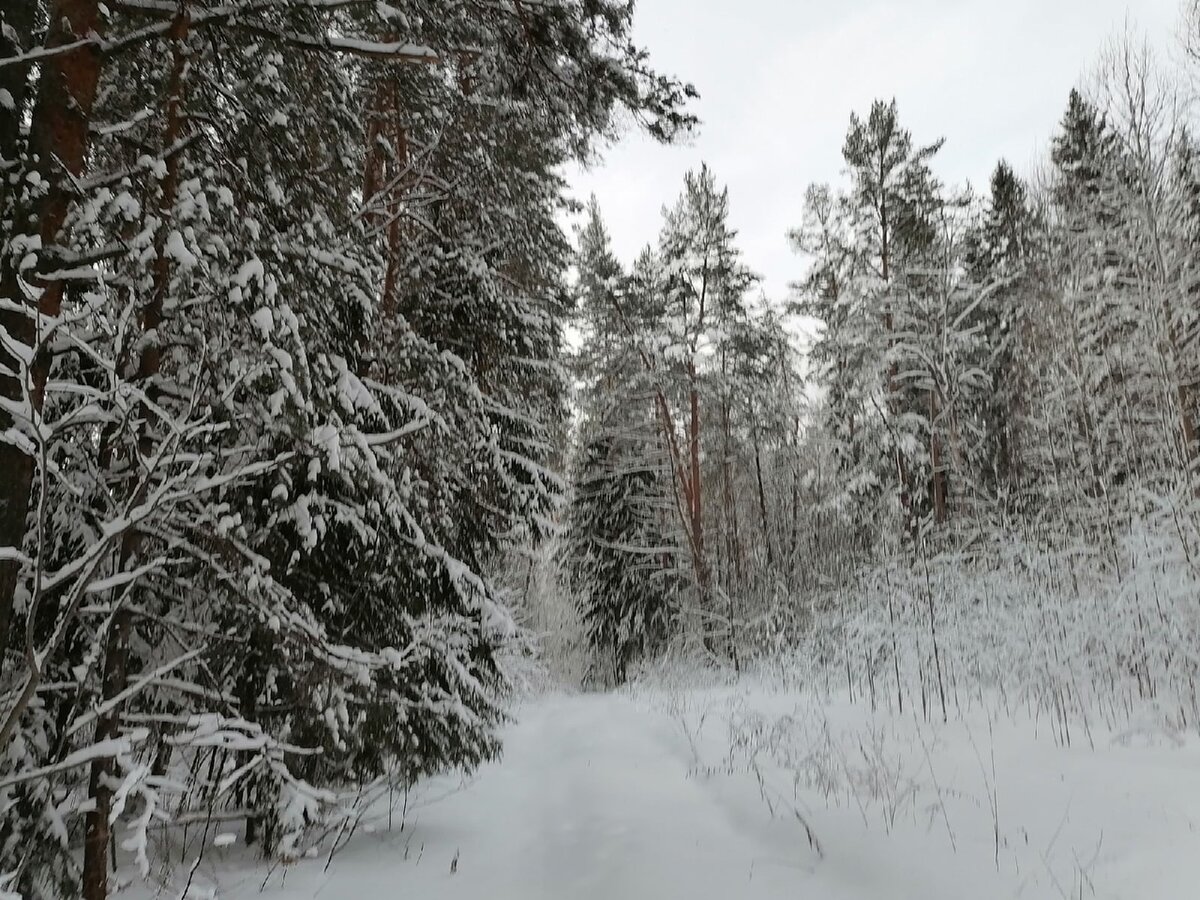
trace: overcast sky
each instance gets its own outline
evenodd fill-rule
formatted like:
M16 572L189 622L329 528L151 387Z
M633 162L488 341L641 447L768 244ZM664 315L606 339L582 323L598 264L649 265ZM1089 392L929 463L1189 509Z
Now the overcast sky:
M946 183L970 182L981 190L1000 157L1026 172L1045 151L1071 88L1093 69L1105 44L1131 20L1164 55L1174 51L1182 0L696 0L638 0L636 35L659 69L694 83L701 95L694 109L703 121L699 133L684 146L663 147L635 133L605 152L603 162L571 178L578 197L597 195L619 256L627 263L658 234L661 207L678 196L684 172L705 160L730 190L733 222L748 264L764 276L764 288L773 299L783 299L800 266L785 240L787 229L799 223L804 187L815 181L838 181L842 171L841 148L851 111L867 112L873 99L896 97L901 121L921 144L946 137L934 169Z

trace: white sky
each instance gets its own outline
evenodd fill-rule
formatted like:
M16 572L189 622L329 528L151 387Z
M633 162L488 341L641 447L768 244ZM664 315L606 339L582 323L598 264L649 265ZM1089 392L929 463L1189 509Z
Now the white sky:
M786 242L786 229L799 223L804 189L810 182L839 180L842 168L841 147L852 110L865 114L874 98L897 99L901 121L919 144L946 137L934 169L947 184L969 182L982 191L997 160L1003 157L1023 173L1043 154L1066 105L1068 91L1093 69L1106 42L1123 29L1127 18L1164 54L1174 53L1182 0L680 0L638 0L635 39L649 50L656 68L692 82L702 95L694 107L703 124L687 146L662 147L640 134L630 133L589 171L574 173L571 180L579 199L596 193L618 254L628 265L642 246L657 239L661 208L679 195L685 171L707 160L719 181L730 187L732 216L747 263L764 277L764 289L772 299L782 300L801 266Z

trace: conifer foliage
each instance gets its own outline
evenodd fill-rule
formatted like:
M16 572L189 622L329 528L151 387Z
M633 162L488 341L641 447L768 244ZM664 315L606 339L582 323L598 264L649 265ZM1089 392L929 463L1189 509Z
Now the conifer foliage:
M1090 86L1069 92L1041 174L1024 180L1003 160L996 165L985 197L944 188L934 175L939 142L920 147L899 124L896 103L875 102L866 118L852 115L843 151L848 179L843 189L811 187L793 242L805 258L806 276L797 283L795 310L817 322L811 357L820 397L806 438L812 450L810 506L801 530L812 529L815 574L800 577L832 611L822 652L845 653L847 683L854 689L852 654L860 654L863 685L874 699L891 688L900 707L915 693L926 714L960 677L1015 688L1011 667L1036 669L1067 640L1082 661L1069 686L1045 670L1019 688L1049 708L1084 710L1091 691L1135 700L1192 694L1198 671L1179 661L1196 639L1194 619L1171 584L1192 583L1197 517L1195 350L1197 329L1192 206L1192 139L1176 83L1129 34L1109 48ZM988 580L999 577L1020 585L997 601ZM996 668L978 666L998 642L1006 647ZM1040 623L1025 635L1016 634L1023 619ZM847 560L845 536L857 552Z
M108 896L113 852L148 874L155 865L155 832L173 822L241 819L246 840L285 860L304 853L330 820L350 814L344 798L380 776L404 783L450 766L471 767L497 753L503 682L494 654L516 627L490 577L497 557L510 544L543 534L562 485L553 471L566 400L558 363L567 244L555 221L564 199L558 167L613 133L621 110L664 140L690 125L689 87L654 72L630 38L631 3L470 4L217 0L103 4L90 0L24 0L3 10L0 112L0 865L4 886L31 897Z
M618 260L594 198L574 245L559 223L575 209L562 174L632 121L664 142L693 126L692 87L657 72L632 39L632 0L5 0L0 11L0 897L106 899L116 882L112 862L146 877L201 860L218 821L275 861L323 850L378 791L497 757L512 648L528 649L511 561L526 560L524 586L559 584L586 634L595 682L624 682L654 658L682 652L730 668L800 648L855 689L917 696L926 716L960 679L1004 687L1016 671L1038 673L1019 694L1065 718L1087 690L1107 690L1114 710L1135 694L1196 720L1196 549L1200 544L1200 149L1175 84L1130 40L1113 44L1091 86L1070 93L1040 176L998 162L983 197L938 179L941 142L910 133L894 99L851 114L840 152L846 178L796 197L797 280L790 302L765 296L739 245L735 200L707 164L685 175L654 242L631 261Z
M580 318L585 337L580 355L582 421L577 434L566 560L591 628L593 644L621 679L629 661L673 644L737 663L740 626L750 617L744 603L746 593L769 592L784 519L766 483L784 463L799 411L799 382L783 321L768 303L754 305L749 294L758 280L742 260L731 218L729 194L706 165L687 174L677 202L665 208L658 246L644 249L627 276L611 254L595 201L580 237L578 283Z
M1145 608L1124 598L1182 596L1177 585L1192 584L1197 515L1197 436L1196 145L1177 82L1128 36L1112 45L1090 85L1068 93L1041 172L1026 176L999 160L983 194L944 184L937 175L942 142L911 133L894 99L851 114L841 152L843 183L809 187L789 236L801 258L790 304L754 301L755 278L739 256L729 196L706 166L686 176L680 199L665 209L660 237L623 276L595 219L582 235L579 285L585 296L584 383L573 476L571 547L604 546L608 592L586 576L578 584L605 648L626 637L625 590L647 574L629 551L663 541L679 561L665 643L738 668L745 655L824 635L814 654L844 654L848 684L857 665L873 698L886 669L903 704L908 665L925 711L966 668L974 679L979 651L967 638L1012 626L1015 616L1060 616L1045 598L1103 596L1120 635L1081 622L1053 624L1087 650L1093 677L1145 698L1168 686L1185 696L1198 673L1186 660L1194 617L1174 604ZM985 580L1002 571L1036 597L986 607L983 624L948 584L963 574ZM650 497L668 530L634 536ZM1010 651L1033 665L1051 651L1032 637L1030 646ZM1060 710L1071 690L1047 676ZM943 617L950 619L957 646L948 657ZM797 362L791 338L800 333L805 360Z
M641 341L657 318L639 287L639 278L626 276L612 252L597 203L593 197L585 224L578 236L576 303L584 338L577 361L582 412L572 473L572 494L566 522L563 560L598 665L596 675L624 682L630 664L654 655L672 634L679 611L681 549L676 540L678 525L674 518L670 469L657 426L655 388L643 369Z

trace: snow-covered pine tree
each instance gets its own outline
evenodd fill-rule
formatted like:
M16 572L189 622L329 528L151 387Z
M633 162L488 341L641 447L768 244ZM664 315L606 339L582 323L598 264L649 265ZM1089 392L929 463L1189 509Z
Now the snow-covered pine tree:
M916 525L925 492L917 493L921 472L928 470L931 451L928 434L922 436L922 423L929 419L929 392L906 377L914 360L905 358L905 339L920 326L909 319L911 301L920 293L922 281L943 263L937 245L944 202L928 164L942 144L914 145L911 134L900 126L895 102L876 101L865 119L853 114L842 151L850 178L849 191L836 199L826 188L809 191L805 225L793 237L798 248L816 259L808 281L801 286L802 312L829 324L816 353L831 384L837 384L828 413L844 471L845 503L868 506L853 515L863 521L880 522L878 504L893 511L910 532Z
M711 517L713 504L707 502L703 464L722 442L722 365L729 363L725 349L731 325L746 315L746 294L758 279L743 262L729 218L728 188L719 188L711 170L705 165L686 174L683 190L675 204L665 209L656 256L662 271L662 318L652 363L661 393L660 417L672 462L697 595L694 628L710 651L720 622L725 619L726 638L734 626L734 599L721 590L718 595L712 543L706 532L706 517Z

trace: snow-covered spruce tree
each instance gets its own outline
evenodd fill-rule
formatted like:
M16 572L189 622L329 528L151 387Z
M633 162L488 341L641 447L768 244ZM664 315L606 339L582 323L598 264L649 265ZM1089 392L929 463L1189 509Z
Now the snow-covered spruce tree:
M653 74L627 39L630 11L624 6L566 4L536 11L445 8L439 3L339 7L289 0L266 4L144 4L113 10L87 0L59 0L14 160L4 219L1 601L17 618L4 632L0 865L29 896L77 895L79 841L83 838L83 895L105 897L112 840L149 870L148 830L157 818L247 812L247 834L283 856L301 852L305 829L337 807L336 790L385 771L408 778L449 765L470 765L495 752L496 685L490 649L508 621L486 578L490 554L553 497L541 442L554 404L555 291L565 245L552 225L561 190L551 168L609 129L612 110L625 105L662 137L688 120L677 108L687 90ZM410 114L432 130L428 195L401 178L388 183L390 206L427 237L410 247L426 265L399 285L395 243L378 231L375 198L361 194L375 146L364 127L363 73L380 68L401 79L414 67L436 66L444 77ZM404 313L441 308L417 325Z
M1104 115L1079 90L1073 90L1050 155L1054 167L1052 188L1053 238L1065 265L1060 266L1059 287L1066 338L1063 364L1073 377L1054 386L1060 408L1055 416L1065 428L1055 444L1069 448L1059 467L1069 473L1068 465L1082 472L1083 480L1070 487L1076 499L1104 500L1110 487L1117 487L1128 479L1127 457L1121 450L1118 398L1127 382L1123 344L1137 326L1123 315L1117 273L1121 251L1114 241L1122 214L1109 187L1118 151Z
M1110 522L1115 510L1138 489L1160 490L1175 460L1180 409L1162 388L1161 364L1171 359L1156 320L1162 320L1161 295L1156 302L1150 271L1161 268L1150 249L1154 242L1137 238L1163 228L1162 223L1139 221L1142 209L1139 164L1106 113L1075 90L1053 143L1048 232L1056 262L1053 284L1058 298L1057 315L1045 317L1056 338L1048 348L1055 362L1041 367L1049 376L1042 388L1051 420L1044 423L1043 468L1055 471L1054 485L1077 520Z
M978 327L984 353L980 361L989 378L991 390L974 408L972 418L980 433L979 452L974 463L982 490L1004 499L1006 505L1017 508L1030 502L1031 476L1027 434L1032 402L1039 312L1045 312L1044 291L1044 243L1027 188L1005 161L1000 161L992 173L989 196L982 216L967 233L964 261L970 279L985 296L981 297L969 321Z
M580 611L601 676L624 682L629 664L654 654L674 632L682 580L678 569L681 560L671 474L658 420L654 390L642 362L655 314L645 301L653 295L643 290L651 257L642 257L640 277L627 279L614 255L594 197L588 209L588 219L578 233L576 309L584 339L577 359L582 420L578 432L562 552L563 563Z
M673 632L681 580L677 569L679 552L664 524L666 473L660 457L648 456L645 448L612 431L593 434L590 422L579 438L581 444L573 470L573 494L566 526L564 551L571 585L581 604L581 613L597 663L592 672L622 683L631 664L660 650Z

